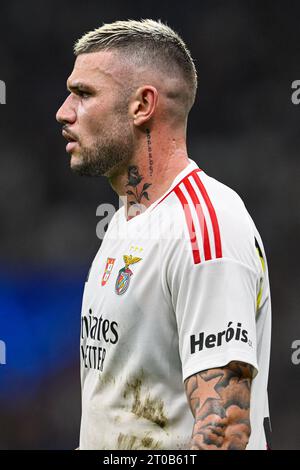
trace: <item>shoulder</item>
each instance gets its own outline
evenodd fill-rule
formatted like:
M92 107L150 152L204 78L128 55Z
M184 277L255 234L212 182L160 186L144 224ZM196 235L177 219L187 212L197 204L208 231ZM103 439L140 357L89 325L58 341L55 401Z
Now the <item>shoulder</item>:
M258 233L253 221L246 208L242 199L234 190L198 169L183 178L173 189L168 196L157 208L160 213L161 218L167 220L165 224L165 233L168 232L168 250L174 250L178 253L184 251L184 256L188 256L192 264L198 264L215 259L228 258L247 265L253 269L257 269L257 260L255 244L255 237Z

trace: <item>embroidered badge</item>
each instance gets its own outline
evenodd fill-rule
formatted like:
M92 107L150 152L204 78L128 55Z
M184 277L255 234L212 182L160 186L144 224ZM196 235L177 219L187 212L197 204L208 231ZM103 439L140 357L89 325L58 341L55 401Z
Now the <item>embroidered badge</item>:
M143 259L138 257L134 257L131 255L124 255L123 258L126 266L119 270L115 286L115 292L119 295L120 295L124 294L127 290L129 286L131 275L132 277L133 273L129 268L129 266L138 262Z
M113 268L115 261L115 259L113 258L107 258L106 266L102 279L101 285L104 286L107 282L109 278Z

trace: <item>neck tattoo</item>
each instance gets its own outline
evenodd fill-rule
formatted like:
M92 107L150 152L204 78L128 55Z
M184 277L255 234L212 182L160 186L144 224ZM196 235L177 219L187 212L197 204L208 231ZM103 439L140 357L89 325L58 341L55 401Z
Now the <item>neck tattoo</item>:
M147 137L147 138L148 158L149 156L149 175L152 176L153 172L153 160L152 151L151 138L150 131L147 127L146 131Z
M151 183L145 183L141 187L141 183L144 178L139 172L138 166L128 166L128 181L126 186L131 188L126 191L126 193L130 198L129 205L140 204L143 198L146 198L149 202L150 198L147 190L151 185Z

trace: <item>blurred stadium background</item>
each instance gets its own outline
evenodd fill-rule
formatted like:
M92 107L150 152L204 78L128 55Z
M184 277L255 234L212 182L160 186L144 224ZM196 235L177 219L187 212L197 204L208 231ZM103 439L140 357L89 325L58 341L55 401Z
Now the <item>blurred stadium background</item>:
M299 190L300 107L291 103L291 82L300 78L300 3L295 1L176 1L170 3L153 0L149 4L138 1L46 1L31 0L24 2L13 0L0 5L0 77L7 85L7 104L0 107L0 144L1 160L0 183L0 337L7 345L7 365L0 365L0 449L64 449L77 447L80 418L79 339L81 297L86 274L100 242L96 236L96 207L103 202L119 203L105 179L80 178L70 172L68 158L55 114L66 95L65 81L73 66L72 45L79 35L103 23L120 19L161 18L182 35L195 59L199 77L198 98L190 117L188 138L189 154L205 171L233 188L242 196L263 238L269 264L273 304L273 346L269 389L273 432L272 444L275 449L300 449L299 411L300 367L291 363L291 342L300 338L299 293Z

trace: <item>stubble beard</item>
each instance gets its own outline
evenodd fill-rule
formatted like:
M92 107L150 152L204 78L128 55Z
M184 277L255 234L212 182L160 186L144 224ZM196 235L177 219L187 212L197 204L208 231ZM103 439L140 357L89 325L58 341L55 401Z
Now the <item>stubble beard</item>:
M72 171L83 176L105 176L110 177L122 167L128 163L132 157L134 149L134 144L132 135L127 116L113 128L105 132L103 130L99 131L100 136L91 147L80 147L79 153L76 159L80 161L71 165Z

